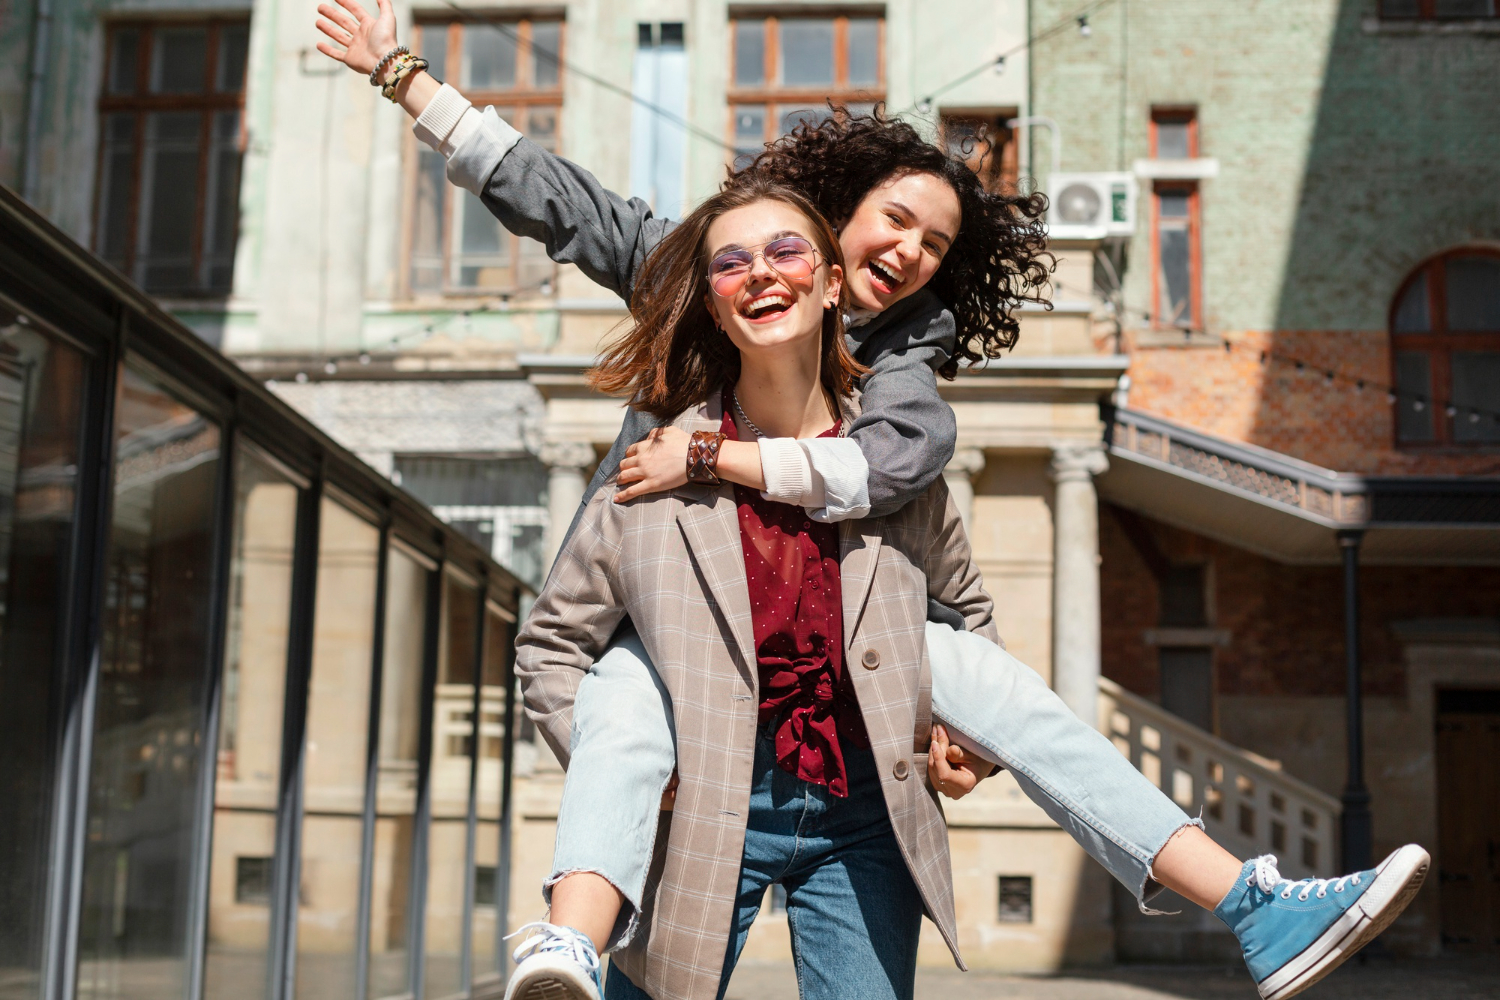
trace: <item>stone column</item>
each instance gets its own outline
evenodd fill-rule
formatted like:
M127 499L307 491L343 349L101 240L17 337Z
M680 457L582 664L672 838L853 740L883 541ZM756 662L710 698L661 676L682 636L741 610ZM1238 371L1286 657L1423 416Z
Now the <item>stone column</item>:
M966 531L972 535L971 523L974 495L973 479L982 471L985 463L984 452L978 448L959 448L944 469L943 475Z
M541 447L539 457L548 468L548 502L549 522L546 545L546 570L550 570L551 565L571 524L586 490L589 472L596 462L596 456L591 443L577 441L547 441Z
M1101 445L1058 447L1052 453L1051 476L1055 483L1054 521L1053 688L1066 704L1091 727L1097 724L1097 687L1100 674L1101 627L1097 497L1093 479L1109 466Z

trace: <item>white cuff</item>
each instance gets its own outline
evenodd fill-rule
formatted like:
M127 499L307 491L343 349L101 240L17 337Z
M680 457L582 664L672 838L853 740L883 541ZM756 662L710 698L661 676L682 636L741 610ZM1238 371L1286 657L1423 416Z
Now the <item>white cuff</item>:
M869 468L864 455L856 442L847 438L814 438L798 441L798 445L807 455L812 472L813 481L811 502L805 504L812 519L824 522L834 522L866 516L871 511L868 492Z
M487 107L481 115L471 108L455 128L449 139L452 149L451 153L445 153L447 160L447 177L453 184L480 196L503 159L522 138L521 133L503 120L493 107Z
M447 158L457 144L455 131L473 109L471 103L450 85L445 83L414 122L412 128L418 139ZM466 126L466 134L478 126L476 113L473 121Z
M791 438L763 438L758 441L761 462L766 488L761 495L766 499L798 506L806 506L809 502L809 494L812 484L812 473L808 459L796 440Z

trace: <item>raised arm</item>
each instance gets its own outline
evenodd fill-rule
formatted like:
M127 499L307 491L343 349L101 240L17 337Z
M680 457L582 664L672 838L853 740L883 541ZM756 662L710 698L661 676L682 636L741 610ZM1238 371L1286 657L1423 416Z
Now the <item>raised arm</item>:
M628 300L638 266L674 222L656 218L648 205L638 199L626 199L605 189L588 171L531 143L490 108L481 113L455 90L419 70L402 79L395 90L396 101L416 120L413 127L418 137L446 157L449 180L481 197L487 207L511 232L540 241L554 261L576 264L593 280ZM331 40L318 43L318 50L364 75L370 74L397 45L395 19L390 0L377 0L378 13L371 16L357 0L320 3L317 27Z
M594 660L602 654L626 613L622 599L615 586L622 522L626 512L608 501L609 490L601 490L583 512L574 531L559 552L543 588L516 639L516 672L521 681L526 711L565 768L570 758L571 715L579 684Z

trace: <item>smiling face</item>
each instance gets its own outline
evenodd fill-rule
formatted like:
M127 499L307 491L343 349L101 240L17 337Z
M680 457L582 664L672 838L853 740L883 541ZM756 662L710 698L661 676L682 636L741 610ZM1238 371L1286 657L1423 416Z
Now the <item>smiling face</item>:
M785 202L766 199L726 211L710 224L705 239L710 280L704 303L717 324L742 353L800 347L810 350L815 361L820 355L824 310L838 305L842 279L842 268L828 261L824 253L815 251L814 227L804 214ZM748 271L729 269L721 258L736 251L748 251L751 255ZM806 253L800 253L796 239L806 244Z
M941 176L922 171L889 177L869 191L840 229L840 241L847 271L849 304L879 313L922 288L934 275L958 233L961 220L961 206L956 192Z

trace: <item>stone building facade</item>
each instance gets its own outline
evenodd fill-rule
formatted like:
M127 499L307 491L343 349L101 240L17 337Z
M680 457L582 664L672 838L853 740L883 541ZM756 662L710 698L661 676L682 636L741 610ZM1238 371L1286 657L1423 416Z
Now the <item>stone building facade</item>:
M1339 532L1363 532L1369 763L1377 844L1436 837L1435 777L1406 778L1437 705L1432 678L1468 691L1500 683L1494 632L1499 554L1495 441L1459 439L1468 424L1429 422L1451 397L1451 356L1397 394L1391 323L1399 300L1448 251L1485 258L1499 242L1494 15L1435 21L1430 0L1263 2L1205 13L1189 0L1078 2L1003 0L826 4L795 0L562 0L552 3L399 3L402 30L447 78L615 188L674 216L715 188L735 159L832 97L858 105L883 100L944 142L987 129L999 153L978 166L995 183L1037 184L1062 205L1061 173L1096 175L1125 215L1102 227L1056 216L1051 309L1026 309L1016 351L942 386L959 417L959 449L944 476L962 506L1009 647L1237 852L1279 851L1292 874L1330 874L1336 862L1343 700ZM157 296L159 301L382 472L403 483L535 586L620 420L619 405L587 388L583 372L627 314L618 300L494 226L470 197L444 184L399 111L316 53L311 0L49 0L0 13L0 179ZM1223 949L1209 922L1188 917L1142 923L1100 870L1002 774L949 810L962 945L971 966L1040 971L1120 957L1195 957ZM538 915L562 775L522 730L511 877L513 922ZM1449 515L1372 518L1395 495L1386 483L1338 476L1407 475ZM746 956L786 957L785 917L770 897ZM1400 931L1417 951L1439 946L1435 890ZM923 962L949 961L935 934L923 939Z

